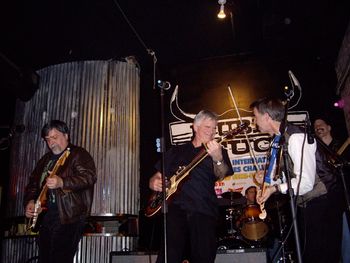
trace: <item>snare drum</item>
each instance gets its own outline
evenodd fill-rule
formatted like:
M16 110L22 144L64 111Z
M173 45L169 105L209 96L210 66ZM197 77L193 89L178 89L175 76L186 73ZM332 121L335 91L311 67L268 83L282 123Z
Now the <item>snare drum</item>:
M267 224L264 222L259 218L259 214L261 213L260 208L256 205L248 205L243 211L243 218L242 223L241 233L246 239L250 240L257 241L261 239L265 236L266 236L269 230Z

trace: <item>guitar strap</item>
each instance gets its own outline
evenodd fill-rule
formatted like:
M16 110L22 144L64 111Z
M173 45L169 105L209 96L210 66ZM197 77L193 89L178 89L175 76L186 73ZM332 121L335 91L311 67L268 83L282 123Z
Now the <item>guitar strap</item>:
M274 169L279 148L279 143L281 136L282 135L276 135L273 140L271 144L271 153L269 161L268 169L266 174L265 181L266 183L271 184L271 176Z
M43 171L41 175L40 182L41 190L46 182L45 180L49 175L48 171L52 170L59 158L59 156L55 155L54 154L48 162ZM48 192L49 203L55 203L56 198L53 190L49 189Z
M40 181L39 184L41 187L41 188L43 187L43 183L48 175L48 172L52 167L55 162L53 159L50 159L46 166L45 166L41 175Z

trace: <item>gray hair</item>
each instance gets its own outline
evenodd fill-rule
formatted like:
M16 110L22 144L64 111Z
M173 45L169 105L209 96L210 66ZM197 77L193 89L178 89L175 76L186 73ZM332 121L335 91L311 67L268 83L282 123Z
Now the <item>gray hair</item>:
M207 110L202 110L195 116L193 124L195 125L199 125L202 120L207 119L213 120L217 122L218 120L218 115L215 113L211 111Z
M285 106L284 102L279 99L271 97L264 97L253 102L250 106L251 110L252 109L256 108L259 113L263 114L267 113L272 119L272 120L280 122L283 121L285 113Z
M48 135L49 131L55 128L56 129L60 132L64 134L67 134L69 138L70 133L69 129L66 123L60 120L52 120L50 121L44 125L41 131L41 136L44 140L47 135Z

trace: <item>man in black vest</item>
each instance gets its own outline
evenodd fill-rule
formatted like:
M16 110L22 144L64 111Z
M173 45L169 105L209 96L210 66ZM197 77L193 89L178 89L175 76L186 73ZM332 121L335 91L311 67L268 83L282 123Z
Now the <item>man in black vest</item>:
M316 142L308 143L307 135L301 128L291 125L286 125L285 130L280 131L285 112L285 106L283 102L277 99L271 98L264 98L254 102L251 104L258 128L261 132L268 133L275 138L281 135L286 139L283 147L287 147L288 155L289 172L288 173L291 177L291 185L297 198L298 204L297 215L299 231L299 235L301 242L302 256L304 262L324 262L339 262L340 256L341 218L341 213L334 203L337 186L335 176L332 169L328 165L327 160L323 153L319 151ZM266 188L262 195L259 192L257 198L258 203L264 203L274 193L278 191L285 194L288 189L284 173L273 168L274 178ZM262 183L262 177L255 178Z
M331 133L332 128L329 121L325 118L319 117L315 119L314 124L315 135L332 151L340 155L345 160L349 160L349 150L347 145L348 141L345 142L343 146L342 146L340 141L334 138ZM350 262L350 236L348 220L347 219L345 211L343 214L343 224L342 247L342 262ZM349 173L349 169L339 168L344 169L345 175L344 179L345 179L347 185L346 186L349 191L350 187L350 180L348 175Z

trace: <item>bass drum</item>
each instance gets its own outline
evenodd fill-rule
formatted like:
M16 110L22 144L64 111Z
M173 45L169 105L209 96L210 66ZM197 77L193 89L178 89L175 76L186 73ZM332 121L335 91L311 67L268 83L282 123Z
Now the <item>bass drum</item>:
M269 229L266 223L259 218L259 214L261 213L260 208L256 205L248 205L243 211L243 216L241 232L242 236L249 240L255 241L259 241L260 240L267 235Z

